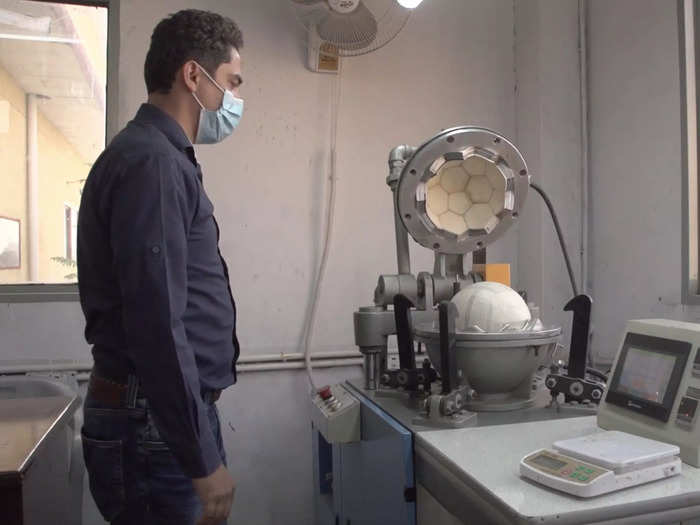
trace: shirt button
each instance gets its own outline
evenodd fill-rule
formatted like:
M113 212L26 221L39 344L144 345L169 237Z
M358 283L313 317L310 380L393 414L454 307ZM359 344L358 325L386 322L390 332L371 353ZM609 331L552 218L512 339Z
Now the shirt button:
M160 247L158 246L153 246L151 250L153 254L159 254L160 252Z

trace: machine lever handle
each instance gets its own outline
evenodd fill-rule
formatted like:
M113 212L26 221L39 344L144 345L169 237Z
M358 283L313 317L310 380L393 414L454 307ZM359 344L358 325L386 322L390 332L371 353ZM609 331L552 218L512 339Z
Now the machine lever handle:
M438 305L439 317L440 351L441 369L442 391L443 395L449 394L453 389L457 388L458 384L455 347L455 320L457 316L457 311L455 305L449 301L443 301Z
M415 305L404 295L398 294L394 296L394 311L399 357L399 365L401 369L412 370L416 368L414 343L411 322L411 308Z
M567 376L571 377L585 379L589 337L590 321L592 302L591 297L585 294L581 294L576 296L568 302L564 308L564 311L573 311L572 332Z

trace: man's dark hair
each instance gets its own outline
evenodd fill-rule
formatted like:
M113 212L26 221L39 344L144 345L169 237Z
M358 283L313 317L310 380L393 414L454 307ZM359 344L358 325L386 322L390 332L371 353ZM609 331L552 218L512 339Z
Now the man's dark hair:
M160 21L153 31L150 47L145 60L144 75L148 93L158 92L168 93L172 87L176 72L186 61L195 60L213 76L218 67L231 59L231 47L240 50L243 45L242 33L234 21L215 13L199 10L190 9L180 11Z

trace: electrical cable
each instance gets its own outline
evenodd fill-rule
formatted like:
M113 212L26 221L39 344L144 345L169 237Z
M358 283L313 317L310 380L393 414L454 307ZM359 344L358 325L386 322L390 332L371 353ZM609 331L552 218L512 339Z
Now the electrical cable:
M570 260L559 222L557 216L550 199L541 187L536 184L531 182L530 185L543 199L550 213L559 241L565 262L574 296L578 296L578 290Z
M327 207L326 226L321 260L312 292L310 308L304 328L303 349L306 370L312 393L318 390L313 378L311 358L311 345L320 293L325 275L332 238L335 215L335 211L337 176L336 153L339 107L341 96L341 81L342 61L340 61L337 75L334 79L331 97L330 163L329 184Z

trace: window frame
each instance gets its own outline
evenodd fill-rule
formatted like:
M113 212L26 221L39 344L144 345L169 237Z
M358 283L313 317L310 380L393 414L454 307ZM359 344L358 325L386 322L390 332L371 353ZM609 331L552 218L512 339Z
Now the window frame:
M700 216L698 205L699 190L698 141L699 135L697 125L700 120L698 113L699 106L698 91L700 67L698 67L700 35L697 12L700 12L700 0L677 0L679 46L681 141L682 204L681 208L682 216L682 280L681 287L682 305L700 305L700 297L698 263L700 256L700 243L698 223Z
M119 28L119 0L29 0L34 2L57 3L95 7L102 7L107 9L107 50L106 113L106 119L105 140L107 144L118 131L118 102L119 50L120 37ZM77 283L40 283L0 284L0 303L36 303L59 302L75 302L79 301L78 287Z

